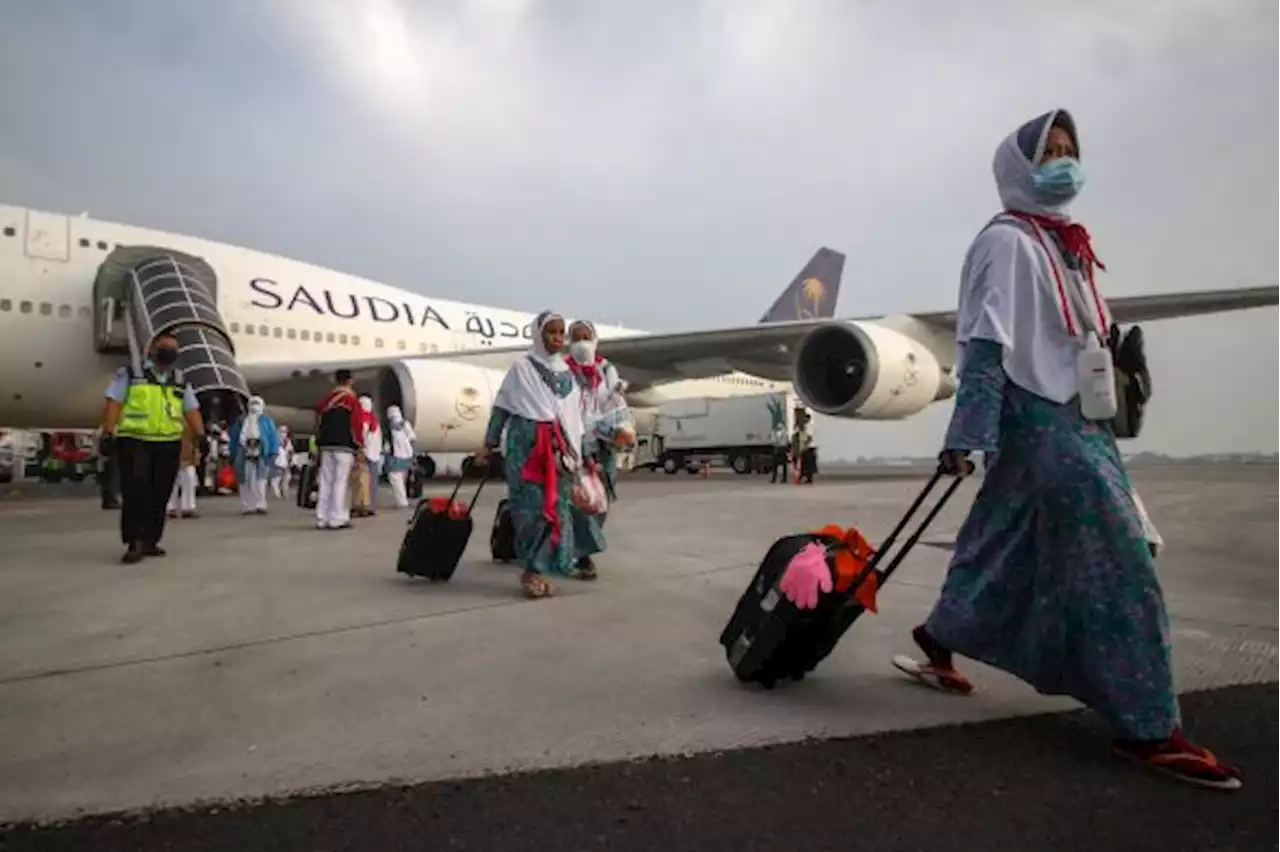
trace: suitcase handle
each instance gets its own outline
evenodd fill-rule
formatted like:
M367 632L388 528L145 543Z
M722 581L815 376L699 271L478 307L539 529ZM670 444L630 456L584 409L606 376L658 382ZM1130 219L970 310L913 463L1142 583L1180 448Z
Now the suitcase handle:
M851 590L857 590L873 571L878 571L881 584L890 577L913 548L928 527L948 502L965 477L974 470L973 462L966 462L966 472L961 475L950 474L951 483L890 562L882 571L877 569L899 536L941 479L946 475L942 468L938 468L890 533L876 550L860 574L850 586Z
M488 478L488 468L481 468L481 477L477 488L468 505L468 515L471 515L486 482ZM449 498L450 505L455 501L460 490L465 480L464 476L460 474L453 490Z

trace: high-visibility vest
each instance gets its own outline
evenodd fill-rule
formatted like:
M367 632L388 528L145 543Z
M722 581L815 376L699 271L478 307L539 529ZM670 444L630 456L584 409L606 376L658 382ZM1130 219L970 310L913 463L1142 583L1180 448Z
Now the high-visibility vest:
M142 380L136 383L131 369L130 380L116 431L118 437L153 442L180 441L185 427L184 408L185 385L180 372L175 369L168 380L159 380L148 370L144 370Z

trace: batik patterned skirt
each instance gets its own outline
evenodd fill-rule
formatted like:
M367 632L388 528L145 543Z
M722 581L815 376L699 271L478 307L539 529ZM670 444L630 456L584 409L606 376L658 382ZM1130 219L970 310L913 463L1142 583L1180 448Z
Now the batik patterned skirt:
M1159 583L1126 471L1109 427L1084 419L1076 401L1060 406L1004 381L999 420L998 450L990 456L982 487L961 530L940 597L925 627L945 648L1016 675L1044 694L1072 696L1103 716L1126 738L1153 739L1167 736L1180 721L1173 681L1168 621ZM952 433L964 432L963 413L958 403Z
M506 420L506 437L503 458L509 505L515 533L515 548L518 562L527 570L542 574L569 575L575 560L574 527L570 509L572 481L569 475L561 471L557 479L557 512L560 530L559 544L552 544L549 523L543 513L544 485L524 479L523 470L535 445L537 423L511 414Z

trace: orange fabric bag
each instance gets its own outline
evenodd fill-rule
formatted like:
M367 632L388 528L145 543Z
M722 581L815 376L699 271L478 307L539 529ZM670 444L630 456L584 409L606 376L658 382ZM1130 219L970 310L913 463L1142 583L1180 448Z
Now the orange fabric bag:
M843 529L837 525L830 524L818 530L812 530L813 534L832 537L843 543L844 547L835 548L836 573L834 587L837 592L846 592L864 570L875 552L863 535L855 528ZM877 612L876 596L878 591L878 576L872 571L853 592L856 601L871 613Z

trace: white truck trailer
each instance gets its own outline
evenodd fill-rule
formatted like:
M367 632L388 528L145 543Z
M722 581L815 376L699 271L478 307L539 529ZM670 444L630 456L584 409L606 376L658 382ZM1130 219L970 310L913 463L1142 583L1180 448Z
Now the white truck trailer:
M672 475L682 470L696 474L705 463L728 466L738 474L765 473L771 471L773 451L773 431L779 423L785 425L788 436L794 431L796 411L801 410L794 395L788 392L772 392L762 394L721 398L699 398L672 401L661 406L648 416L639 418L637 424L637 446L632 458L632 469L662 470Z

